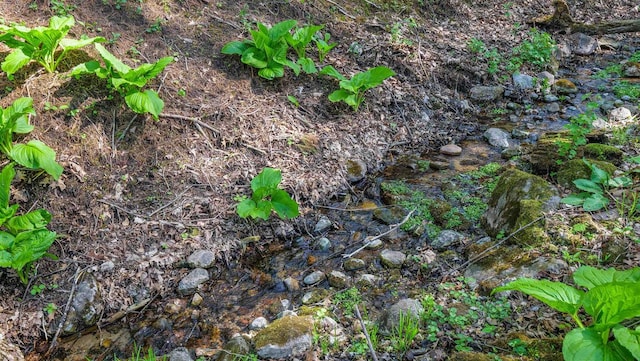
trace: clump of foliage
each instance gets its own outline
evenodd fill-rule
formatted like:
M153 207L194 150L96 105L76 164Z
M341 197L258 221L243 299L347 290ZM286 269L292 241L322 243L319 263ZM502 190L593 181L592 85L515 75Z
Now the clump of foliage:
M167 65L174 61L174 57L164 57L153 63L146 63L134 68L129 67L108 51L101 44L95 44L96 49L106 65L102 66L98 61L93 60L77 66L71 71L71 76L79 76L83 74L94 74L102 79L107 79L111 87L121 95L130 109L137 113L149 113L157 120L164 107L164 103L156 91L149 89L143 90L147 82L159 75Z
M583 192L570 195L561 199L561 202L569 205L580 206L586 211L597 211L608 206L610 201L607 192L609 188L616 187L628 187L632 185L632 178L625 176L611 178L608 173L587 160L583 158L583 162L591 169L591 174L590 179L577 179L573 181L574 185Z
M271 214L273 209L279 217L285 219L296 218L299 214L299 208L297 203L286 191L278 188L282 178L280 169L264 168L259 174L252 179L251 186L253 193L251 198L245 198L241 200L237 206L237 213L240 217L245 218L249 217L267 220Z
M359 107L364 100L364 93L368 90L381 84L385 80L395 75L393 71L387 67L383 66L374 67L363 72L356 73L349 79L340 74L334 67L329 65L325 67L321 70L321 74L329 75L339 81L340 88L329 95L329 100L333 102L343 101L357 111Z
M573 278L576 285L587 290L585 291L559 282L521 278L495 289L491 293L514 290L530 295L558 311L569 314L578 326L566 335L563 342L563 356L566 361L640 360L640 325L634 329L627 328L622 322L640 316L640 267L624 271L619 271L612 268L602 270L587 266L583 266L574 271ZM587 327L579 315L581 308L591 317L591 324Z
M34 210L22 215L16 215L18 208L17 204L10 205L10 185L15 175L14 164L10 163L1 170L0 175L0 267L14 269L18 275L22 283L26 284L34 262L46 256L55 259L55 256L47 252L56 238L56 233L45 228L51 219L51 214L45 210L41 209Z
M550 63L553 56L553 52L556 46L555 42L549 33L543 32L536 29L530 29L529 34L530 40L525 40L512 50L512 55L507 66L508 70L512 72L519 71L524 64L527 64L537 70L543 70Z
M613 90L615 94L619 97L627 96L632 99L638 99L640 96L640 88L637 84L633 84L626 81L621 81L613 86Z
M319 31L314 35L313 40L316 45L318 52L318 58L320 62L323 62L326 56L336 45L338 44L334 42L330 42L331 35L327 32L323 35Z
M62 17L54 16L50 19L48 27L39 27L31 28L15 23L8 25L0 24L0 41L13 50L5 59L1 65L2 70L11 78L20 69L32 61L38 62L50 73L54 72L69 51L81 48L93 43L107 41L102 37L83 38L79 40L66 37L70 30L75 24L75 19L71 16Z
M593 130L593 123L597 118L595 111L599 106L594 102L587 103L587 108L585 112L571 118L569 122L563 127L568 130L569 140L559 140L555 143L558 147L559 155L564 158L573 159L577 154L577 148L584 145L588 142L586 136Z
M29 134L34 128L29 121L29 116L35 114L33 107L33 99L25 97L15 100L7 109L0 108L0 151L5 154L8 158L25 167L31 169L42 169L56 179L59 178L63 170L62 166L55 161L56 153L44 143L38 140L32 140L25 144L23 143L13 144L13 134Z

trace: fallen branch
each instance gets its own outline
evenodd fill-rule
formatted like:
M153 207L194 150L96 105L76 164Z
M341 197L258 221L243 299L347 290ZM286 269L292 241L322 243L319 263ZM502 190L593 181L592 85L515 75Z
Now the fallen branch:
M364 245L360 247L354 251L348 254L343 254L343 258L349 258L353 256L361 251L370 245L371 243L396 230L403 224L407 222L411 216L415 211L415 209L408 213L402 221L396 224L391 226L390 229L374 237L368 238L367 239Z
M575 21L570 14L569 8L565 0L553 0L554 12L552 15L545 15L529 21L534 25L557 31L565 31L569 33L582 33L592 35L612 34L617 33L637 32L640 31L640 19L612 21L594 24L588 24Z
M356 315L359 321L366 339L371 355L373 361L378 361L376 353L370 338L370 336L367 329L363 319L362 319L357 303L355 306Z

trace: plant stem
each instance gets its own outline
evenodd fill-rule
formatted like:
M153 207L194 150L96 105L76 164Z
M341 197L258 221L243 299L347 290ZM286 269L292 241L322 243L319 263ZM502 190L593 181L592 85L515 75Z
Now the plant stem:
M571 314L571 316L581 329L584 329L585 327L579 318L578 317L576 312L575 314Z

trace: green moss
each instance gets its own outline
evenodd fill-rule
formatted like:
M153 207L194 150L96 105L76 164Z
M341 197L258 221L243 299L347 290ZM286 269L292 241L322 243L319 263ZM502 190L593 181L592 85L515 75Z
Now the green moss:
M597 143L590 143L584 146L584 155L585 157L602 161L607 161L612 163L619 166L622 160L623 153L621 150L614 146Z
M267 327L257 333L254 339L255 347L259 349L268 345L278 345L282 346L293 339L312 333L313 329L313 318L309 316L286 316L276 320Z
M549 237L544 229L544 218L538 219L543 213L543 203L538 200L532 200L524 199L520 201L519 214L514 226L514 231L522 229L510 239L510 243L516 243L531 246L537 246L549 241Z
M590 179L591 174L591 170L588 165L586 165L582 159L574 159L566 162L561 165L557 173L557 181L561 186L569 188L574 191L578 191L573 184L573 180L580 179ZM614 173L616 169L615 165L605 161L590 160L590 162L606 172L610 175Z

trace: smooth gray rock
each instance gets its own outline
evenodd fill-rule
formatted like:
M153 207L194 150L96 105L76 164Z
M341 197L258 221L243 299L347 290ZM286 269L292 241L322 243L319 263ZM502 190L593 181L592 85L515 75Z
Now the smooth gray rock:
M183 347L178 347L170 352L168 355L168 361L193 361L191 354L187 348Z
M437 250L446 250L450 246L462 240L465 236L458 232L451 230L442 230L436 238L436 239L431 242L432 247Z
M496 147L505 148L509 147L511 138L508 132L502 129L498 128L490 128L482 134L489 144Z
M534 87L534 77L531 76L526 74L518 73L513 73L512 78L513 84L516 90L532 90Z
M570 44L571 50L574 54L581 55L589 55L593 54L596 50L598 46L597 40L592 37L582 33L575 33L570 36Z
M391 306L388 310L383 316L381 324L383 329L388 331L393 330L397 327L400 321L401 315L407 316L408 315L414 318L419 319L421 313L425 311L422 305L419 300L414 299L410 298L406 298L400 300L395 304Z
M501 86L486 86L478 85L470 88L470 96L472 100L481 101L492 101L497 99L501 97L504 92L504 88Z
M307 285L312 285L318 283L322 281L326 278L326 276L324 272L317 270L319 271L315 271L308 275L304 277L303 282Z
M268 323L267 319L264 317L258 317L252 321L249 326L249 329L252 330L259 330L264 328L267 327Z
M95 325L103 311L104 308L98 283L94 276L86 271L80 278L76 287L76 291L73 297L63 329L63 334L70 334L78 331L84 328Z
M300 286L298 280L291 277L288 277L284 279L283 282L288 291L296 291L300 289Z
M457 156L461 154L462 152L462 148L455 144L452 143L445 145L440 148L440 153L446 155Z
M554 102L547 104L547 106L545 108L547 112L552 113L556 113L560 111L560 107L559 103L555 102Z
M404 263L406 259L406 255L404 253L397 251L386 249L381 251L380 256L381 263L385 266L389 268L401 268Z
M367 170L367 165L362 160L358 159L351 159L347 160L345 165L347 172L347 180L351 183L355 183L361 180L366 176Z
M316 224L314 228L314 232L317 233L321 233L328 229L332 224L331 220L327 217L323 215L320 218Z
M372 286L376 284L380 279L379 277L372 274L362 274L357 278L356 283L360 285L370 285Z
M190 272L183 278L179 282L177 290L180 294L184 296L193 294L202 283L207 282L210 278L209 274L207 270L202 268L196 268Z
M342 289L347 287L350 286L351 282L351 278L342 272L335 270L333 270L327 274L327 278L330 286L338 289Z
M332 245L331 241L328 238L324 237L320 237L315 243L315 248L322 251L326 251L330 249Z
M622 107L618 107L613 109L612 109L609 114L609 121L612 123L619 123L623 125L629 123L633 121L633 117L631 112L628 108Z
M208 250L197 250L190 255L187 259L188 265L193 268L209 268L213 266L215 261L215 254Z
M364 268L366 267L366 264L364 260L357 258L350 258L346 260L345 260L343 264L344 269L348 271L352 271Z

